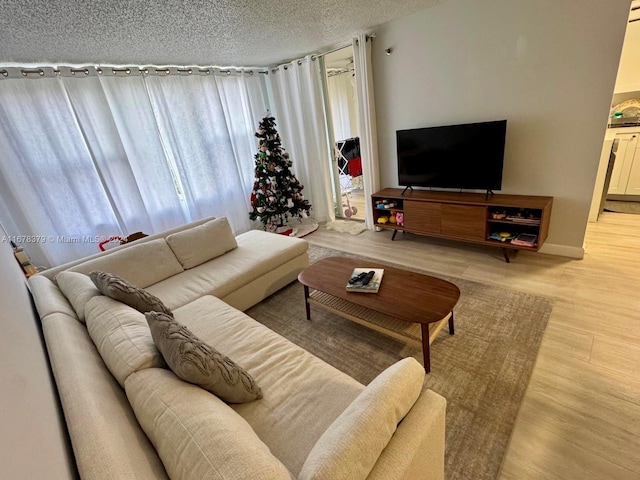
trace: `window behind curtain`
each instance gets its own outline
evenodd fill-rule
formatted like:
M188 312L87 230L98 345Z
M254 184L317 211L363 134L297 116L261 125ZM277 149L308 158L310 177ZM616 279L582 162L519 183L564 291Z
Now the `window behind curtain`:
M0 185L2 192L0 219L11 235L20 235L35 241L21 242L37 265L52 266L98 252L97 240L113 235L125 235L141 230L151 234L208 216L227 216L236 232L249 229L249 195L253 178L254 130L266 109L260 76L189 76L93 75L81 78L65 77L30 79L6 79L0 81Z

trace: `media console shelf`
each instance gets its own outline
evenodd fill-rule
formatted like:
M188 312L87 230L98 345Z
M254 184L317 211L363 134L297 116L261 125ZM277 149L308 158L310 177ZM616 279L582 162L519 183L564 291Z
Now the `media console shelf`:
M501 248L506 262L510 262L508 250L519 250L538 251L547 238L553 198L544 196L537 196L475 193L462 193L422 190L408 190L403 194L403 188L386 188L372 195L374 221L379 228L395 230L391 240L395 239L398 230L417 234L494 246ZM379 204L388 208L378 208ZM398 217L403 221L399 224Z

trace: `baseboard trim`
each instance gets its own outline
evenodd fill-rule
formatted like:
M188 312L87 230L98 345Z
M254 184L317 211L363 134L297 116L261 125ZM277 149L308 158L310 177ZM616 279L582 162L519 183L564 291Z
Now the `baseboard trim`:
M557 244L544 243L538 252L545 254L568 257L578 259L582 259L584 256L584 247L575 247Z

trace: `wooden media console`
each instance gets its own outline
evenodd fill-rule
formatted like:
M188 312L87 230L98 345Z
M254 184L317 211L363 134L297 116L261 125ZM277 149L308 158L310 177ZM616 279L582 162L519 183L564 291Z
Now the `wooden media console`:
M395 230L391 240L395 239L398 230L417 234L494 246L501 248L506 262L510 262L508 250L516 250L538 251L547 238L553 198L544 196L537 196L452 192L421 190L403 190L399 188L386 188L372 195L374 221L379 228ZM404 219L401 224L397 223L398 216ZM527 243L522 243L522 239L528 239Z

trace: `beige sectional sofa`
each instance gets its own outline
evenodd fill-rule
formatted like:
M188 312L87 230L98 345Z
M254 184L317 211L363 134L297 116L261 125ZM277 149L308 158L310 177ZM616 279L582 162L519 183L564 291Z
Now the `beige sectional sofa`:
M444 397L423 388L424 370L414 359L404 359L387 370L366 387L241 312L294 280L309 261L306 241L254 230L234 237L225 219L207 219L32 276L29 281L36 304L80 475L84 479L338 479L403 480L444 478ZM176 320L189 328L198 337L246 369L263 391L263 398L248 403L228 404L201 388L179 379L165 364L154 345L143 313L99 294L84 275L57 275L63 272L87 273L96 270L114 273L160 298L172 311Z

